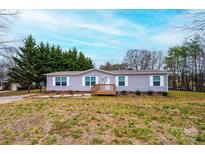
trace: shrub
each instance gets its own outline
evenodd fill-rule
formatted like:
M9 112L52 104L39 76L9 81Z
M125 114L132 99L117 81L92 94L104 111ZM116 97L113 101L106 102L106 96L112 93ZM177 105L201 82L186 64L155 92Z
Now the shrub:
M141 92L138 90L136 90L135 93L137 95L141 95Z
M168 92L162 92L162 96L168 96Z
M75 93L71 90L67 91L71 94Z
M153 93L152 89L151 91L150 89L148 92L148 95L152 95Z
M122 96L123 95L126 95L128 92L125 90L121 91Z

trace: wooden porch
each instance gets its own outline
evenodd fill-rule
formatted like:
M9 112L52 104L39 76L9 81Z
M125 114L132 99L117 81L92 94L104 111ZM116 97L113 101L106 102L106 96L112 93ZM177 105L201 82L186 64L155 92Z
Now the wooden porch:
M116 89L115 84L97 84L91 88L91 91L92 95L116 95Z

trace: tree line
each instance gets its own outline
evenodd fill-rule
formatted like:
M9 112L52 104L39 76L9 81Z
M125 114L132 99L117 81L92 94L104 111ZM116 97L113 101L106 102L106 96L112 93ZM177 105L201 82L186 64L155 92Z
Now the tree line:
M169 79L169 88L176 90L199 91L205 91L205 40L201 36L196 35L191 39L187 40L180 45L169 48L167 55L163 55L161 51L155 51L143 49L131 49L127 51L122 62L118 64L114 64L107 62L99 67L102 69L107 70L121 70L119 69L135 70L139 71L144 70L152 71L153 70L166 70L170 72Z
M28 37L23 40L23 45L19 47L19 50L17 51L15 56L13 56L13 60L15 64L14 66L9 69L8 76L10 81L12 82L19 83L22 87L26 87L29 93L32 86L39 87L41 88L42 83L46 83L46 78L45 74L47 73L59 71L81 71L93 68L94 66L92 61L89 57L85 57L85 56L80 50L80 52L75 48L70 49L65 51L63 51L59 45L51 45L48 43L41 42L38 45L32 35L29 35Z
M170 72L169 79L169 88L177 90L200 91L205 91L205 40L197 35L193 39L189 39L180 45L169 48L167 55L163 55L162 51L151 50L143 49L131 49L127 51L122 61L122 63L114 64L107 62L103 65L100 66L100 69L109 70L121 70L125 69L130 70L135 70L139 71L144 70L150 71L155 70L162 70L164 69ZM84 55L83 53L74 48L64 51L57 45L51 45L48 43L41 42L38 45L32 35L30 35L25 39L23 40L23 44L17 52L17 55L13 56L15 66L10 69L8 74L10 81L18 83L24 87L26 87L30 90L31 86L33 85L41 87L41 83L45 83L46 79L44 74L51 72L60 71L80 71L90 69L94 67L92 60Z
M122 61L122 63L116 64L111 64L110 62L106 62L105 64L100 66L101 69L106 70L118 70L122 69L133 70L141 71L142 70L159 70L163 69L164 63L164 56L162 52L163 51L159 51L153 50L155 51L144 49L129 49L126 53Z
M172 72L170 76L169 77L169 87L172 89L178 90L197 91L205 91L205 40L197 35L192 39L186 40L183 44L178 46L172 47L169 49L168 54L165 59L165 67L168 71Z

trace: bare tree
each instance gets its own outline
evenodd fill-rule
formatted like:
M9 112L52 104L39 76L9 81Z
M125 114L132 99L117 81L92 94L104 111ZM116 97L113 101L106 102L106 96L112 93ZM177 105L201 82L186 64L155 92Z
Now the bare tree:
M14 65L13 60L12 58L16 50L13 46L12 46L8 44L16 41L18 40L10 40L6 38L10 25L12 24L13 18L17 16L18 12L19 11L13 10L0 9L0 71L1 77L4 76L5 76L7 70Z
M150 63L151 66L151 70L158 70L162 69L164 63L164 59L162 51L154 51L150 54L152 54L151 57L152 57L151 60L151 65Z
M126 64L127 68L127 69L142 70L158 70L162 69L163 63L163 55L161 51L155 51L145 50L131 49L129 50L128 50L123 60L123 63Z
M195 33L193 34L196 35L196 34L202 36L204 36L205 32L205 11L189 12L191 11L187 12L186 11L185 15L187 19L190 19L190 22L189 22L184 25L180 27L178 27L185 31L187 31L187 30Z
M16 48L12 47L8 46L10 47L0 48L0 50L0 58L1 56L0 63L0 78L4 77L5 76L6 76L8 69L13 67L14 65L14 63L13 58L16 52ZM3 52L1 52L1 51L5 51Z
M134 49L129 49L131 50L128 50L123 60L123 62L127 67L127 69L132 69L139 70L139 63L135 60L139 59L138 56L138 50Z

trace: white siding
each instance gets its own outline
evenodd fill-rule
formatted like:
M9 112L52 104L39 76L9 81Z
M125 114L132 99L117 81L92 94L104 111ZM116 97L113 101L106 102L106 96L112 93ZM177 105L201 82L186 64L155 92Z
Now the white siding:
M107 82L106 80L107 84L110 84L110 79L111 78L107 77Z
M10 88L12 89L10 90L16 91L17 89L17 83L11 83Z
M148 81L150 81L149 85L152 86L153 86L153 76L150 76L150 80Z
M160 86L164 86L164 76L160 76Z
M82 86L85 86L85 77L83 75L82 80Z
M118 77L117 75L115 78L115 85L118 86L119 86Z
M99 78L100 77L96 76L96 84L99 84Z
M68 77L66 77L67 82L67 86L71 85L70 84L70 78Z
M125 86L128 86L128 76L125 76Z
M55 77L53 77L53 86L55 86Z

